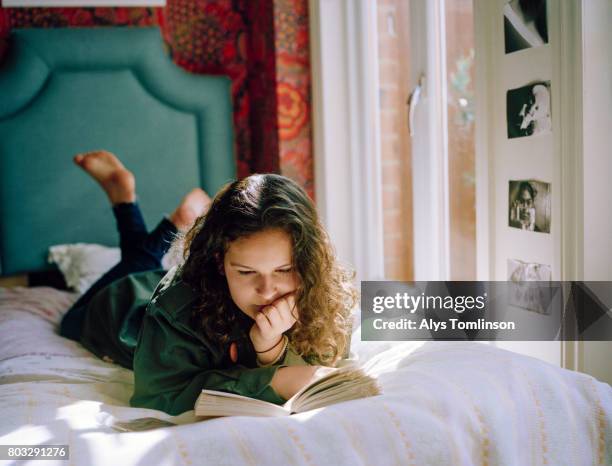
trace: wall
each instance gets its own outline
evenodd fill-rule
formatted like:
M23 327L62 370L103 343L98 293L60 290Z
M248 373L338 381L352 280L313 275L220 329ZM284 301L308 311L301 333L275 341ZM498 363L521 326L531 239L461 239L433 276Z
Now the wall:
M607 208L612 202L609 175L612 171L610 152L612 141L609 129L612 115L612 61L609 51L612 35L608 27L612 19L612 4L606 0L566 2L548 2L548 45L504 54L502 10L506 0L475 0L475 7L478 114L477 118L479 203L479 279L508 280L507 258L551 265L552 280L612 280L612 220ZM551 80L552 133L509 140L506 133L506 92L535 80ZM612 382L612 366L609 362L611 342L565 342L516 342L497 345L588 373L608 383ZM533 178L551 183L551 234L525 231L508 227L508 180L520 180Z
M612 3L605 0L590 0L583 3L583 27L584 41L582 49L583 57L583 100L584 182L584 244L589 246L584 248L584 271L586 280L605 280L612 281L612 216L608 209L612 204L612 190L610 186L610 177L612 173L612 158L609 151L612 146L612 135L609 128L612 118L612 56L610 52L612 41Z
M605 0L590 0L582 2L582 28L584 40L582 46L582 64L583 152L584 220L583 224L584 280L612 282L612 215L609 210L612 205L612 191L610 180L612 173L612 134L609 129L612 118L612 56L610 52L612 41L612 2ZM609 359L612 352L612 342L585 342L581 350L581 363L584 371L612 384L612 364Z
M486 256L488 273L479 272L479 279L508 281L508 258L551 266L553 280L559 280L561 255L560 209L561 189L559 170L560 164L559 144L561 131L559 115L560 81L555 63L560 59L557 48L559 27L557 14L548 8L549 44L505 54L503 10L506 0L482 0L475 2L476 47L475 52L477 68L476 97L478 101L476 118L477 146L477 185L481 184L476 216L486 219L486 230L480 229L477 236L487 238L490 248L484 252L480 243L478 253ZM553 105L553 129L550 133L510 139L507 134L506 91L526 86L531 82L551 80ZM550 183L552 195L552 222L549 234L512 228L508 225L509 181L535 179ZM560 342L495 342L496 346L540 358L555 365L562 365L562 346ZM514 308L536 325L549 317L536 313ZM485 165L486 171L479 170Z
M295 179L313 195L310 111L310 66L308 58L308 21L307 0L168 0L165 8L0 8L0 59L8 45L11 28L33 27L38 28L126 26L130 27L159 26L169 54L178 65L194 73L224 74L232 79L238 174L242 177L254 172L279 172Z

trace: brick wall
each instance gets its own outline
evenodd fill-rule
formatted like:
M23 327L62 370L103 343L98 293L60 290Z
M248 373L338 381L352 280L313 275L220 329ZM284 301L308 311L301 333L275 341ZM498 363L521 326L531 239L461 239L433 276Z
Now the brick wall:
M474 91L474 56L470 53L474 50L473 15L472 0L454 0L446 3L446 54L448 78L448 143L450 242L450 280L476 280L476 228L475 185L475 150L473 110Z
M408 24L408 6L406 0L379 0L377 4L378 16L379 87L381 142L384 236L384 252L385 278L391 280L413 280L413 236L411 162L410 143L408 135L407 109L409 57L408 52L408 31L402 26Z

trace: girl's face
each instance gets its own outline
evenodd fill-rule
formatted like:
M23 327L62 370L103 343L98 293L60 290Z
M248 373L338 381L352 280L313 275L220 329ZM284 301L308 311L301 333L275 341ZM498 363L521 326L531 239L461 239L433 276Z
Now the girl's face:
M253 319L265 307L284 295L295 291L299 283L299 278L294 269L292 237L282 229L274 228L258 232L231 242L223 260L223 267L232 299L239 309Z

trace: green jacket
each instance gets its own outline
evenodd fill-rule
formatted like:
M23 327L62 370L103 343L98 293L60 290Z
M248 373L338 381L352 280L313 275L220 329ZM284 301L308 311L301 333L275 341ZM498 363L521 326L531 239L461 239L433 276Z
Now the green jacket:
M130 275L113 283L95 295L88 307L81 339L83 345L98 356L134 370L135 388L130 402L131 406L158 409L174 415L193 409L196 399L203 388L229 392L280 404L286 401L277 394L269 384L278 367L291 365L307 365L305 361L289 346L281 363L267 367L258 367L254 350L247 333L254 321L242 313L230 336L230 342L222 347L213 343L192 329L189 324L195 294L181 279L176 267L165 275L163 271L144 272ZM229 344L236 341L238 349L238 361L234 364L229 357Z

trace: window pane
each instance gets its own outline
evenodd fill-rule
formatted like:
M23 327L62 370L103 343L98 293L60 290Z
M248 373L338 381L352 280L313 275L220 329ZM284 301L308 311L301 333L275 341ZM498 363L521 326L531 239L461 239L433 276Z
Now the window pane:
M474 36L472 0L446 0L445 5L446 29L446 62L448 77L447 84L448 106L448 153L450 236L450 280L476 280L476 228L475 193L475 151L474 128Z

